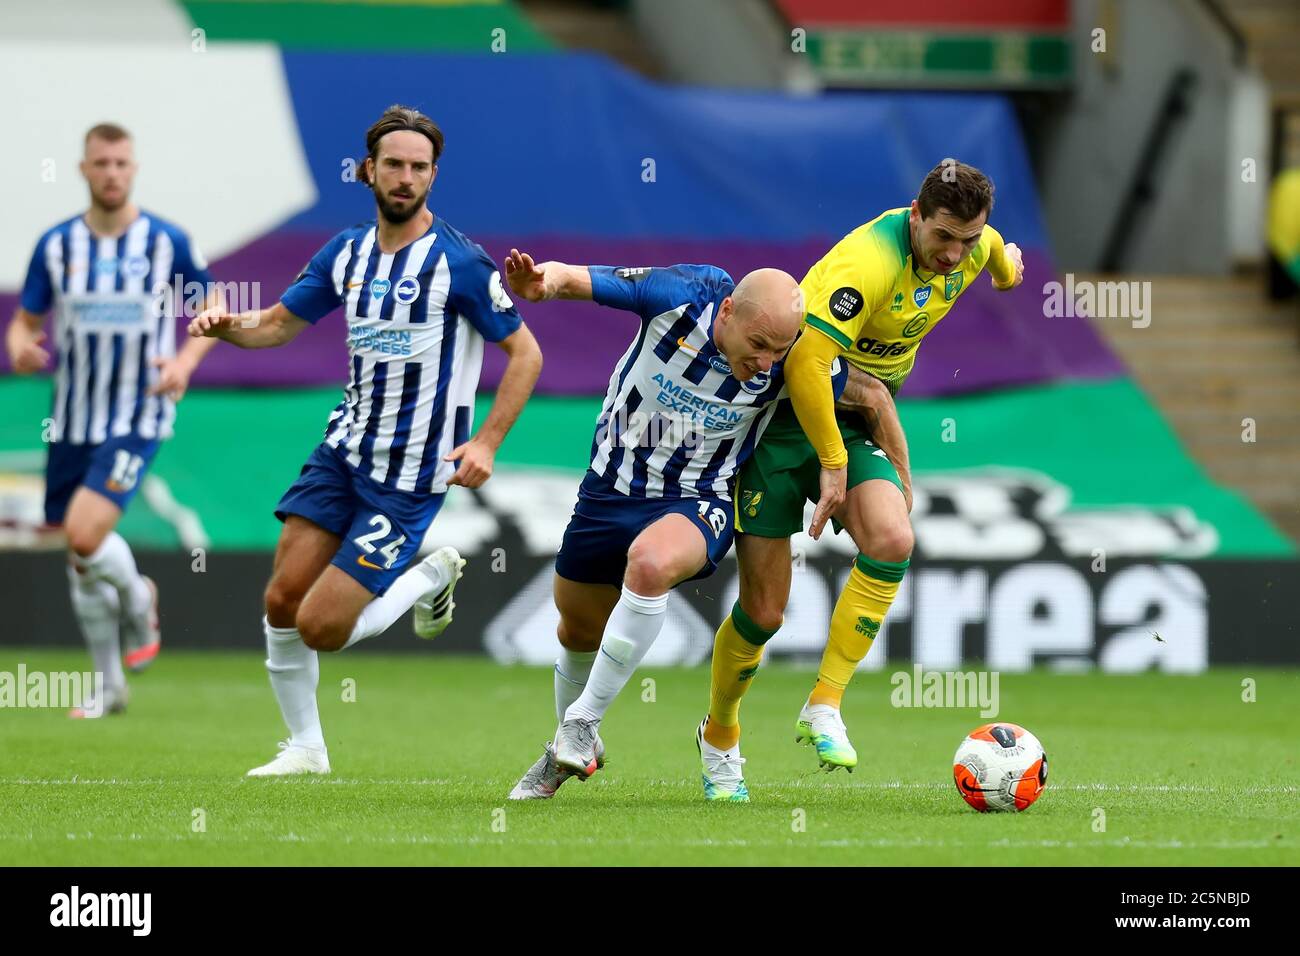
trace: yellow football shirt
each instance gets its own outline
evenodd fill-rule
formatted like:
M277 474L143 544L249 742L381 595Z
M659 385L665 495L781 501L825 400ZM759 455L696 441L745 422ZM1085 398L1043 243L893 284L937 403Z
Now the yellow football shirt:
M889 210L845 236L808 273L800 285L805 299L805 331L785 367L796 414L825 468L843 467L848 458L834 420L833 397L826 385L830 361L837 355L884 382L895 394L912 370L920 342L947 314L955 301L987 267L997 288L1008 289L1015 283L1014 267L1005 255L1002 236L986 224L977 244L955 271L946 274L917 271L913 261L908 207Z

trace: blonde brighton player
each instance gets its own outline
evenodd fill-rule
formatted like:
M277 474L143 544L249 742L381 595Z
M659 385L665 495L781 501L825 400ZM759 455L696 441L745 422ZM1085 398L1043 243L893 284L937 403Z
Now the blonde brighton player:
M178 300L210 307L220 302L204 259L183 229L134 204L130 196L138 168L131 133L115 123L99 123L86 133L80 170L90 190L89 209L48 229L38 241L23 286L20 305L6 331L7 354L16 374L41 372L57 352L46 474L45 523L65 528L68 546L68 578L73 610L102 683L100 690L69 712L72 718L93 718L125 712L129 695L123 665L135 673L149 666L161 649L157 586L139 571L130 546L116 529L164 441L172 436L177 403L186 391L191 374L216 342L192 340L177 352L175 323ZM46 343L45 315L54 316L53 343ZM202 294L190 297L185 290L198 287Z

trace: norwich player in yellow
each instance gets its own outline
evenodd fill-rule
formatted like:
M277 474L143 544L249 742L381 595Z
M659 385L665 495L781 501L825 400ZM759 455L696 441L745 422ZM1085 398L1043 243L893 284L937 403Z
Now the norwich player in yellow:
M993 204L993 184L978 169L947 159L927 175L912 206L889 210L849 234L811 269L801 284L805 310L804 327L785 364L789 392L739 477L737 493L737 552L740 565L740 598L715 637L710 712L697 733L708 799L747 800L739 753L739 705L762 656L764 644L780 627L791 584L790 536L801 528L805 501L817 501L810 533L816 540L831 517L850 534L860 553L831 616L829 640L812 691L797 719L797 740L811 742L823 768L855 767L857 758L840 715L841 698L856 668L867 653L907 570L913 544L906 446L893 406L868 429L860 416L837 413L829 382L830 365L838 356L881 381L894 396L914 366L918 345L985 268L1000 291L1016 287L1024 277L1020 251L986 223Z

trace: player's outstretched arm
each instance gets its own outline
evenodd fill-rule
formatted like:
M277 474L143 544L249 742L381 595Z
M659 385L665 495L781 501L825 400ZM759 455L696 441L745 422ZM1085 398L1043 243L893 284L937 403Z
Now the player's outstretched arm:
M6 347L10 364L14 372L20 374L29 374L45 369L50 361L50 354L42 345L46 337L42 317L19 306L6 329Z
M1024 271L1023 258L1021 251L1015 243L1004 244L1000 236L994 231L987 267L996 289L1003 291L1008 291L1020 285L1023 280Z
M529 254L513 249L506 260L506 277L512 291L527 301L536 302L559 298L564 299L591 300L593 296L590 272L586 266L574 266L554 261L535 263Z
M847 381L839 399L836 403L837 407L856 412L865 418L874 441L886 453L898 472L903 488L909 514L912 507L912 495L908 446L893 396L883 382L868 373L849 364Z
M292 314L281 302L268 309L236 314L228 313L221 307L206 310L190 322L187 332L194 339L205 337L220 339L242 348L267 348L285 344L297 336L310 323Z
M467 442L454 448L445 459L461 463L447 484L476 488L488 480L493 470L495 454L516 421L532 392L541 370L543 362L540 347L528 327L521 323L515 331L497 344L506 353L508 360L489 414L475 435Z

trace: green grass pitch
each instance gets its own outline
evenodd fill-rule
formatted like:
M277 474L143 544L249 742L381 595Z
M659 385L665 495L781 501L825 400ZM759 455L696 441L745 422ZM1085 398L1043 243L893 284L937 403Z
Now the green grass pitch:
M322 655L321 706L334 772L328 778L244 779L245 770L272 757L283 730L259 654L166 651L151 671L133 680L129 713L99 721L70 722L60 710L0 710L0 859L11 864L107 865L342 864L612 864L1297 865L1300 861L1296 727L1300 725L1300 670L1222 669L1197 677L1035 673L1001 676L1001 719L1024 724L1043 740L1051 762L1048 789L1025 814L978 814L964 805L952 785L950 759L964 733L985 721L975 710L893 708L888 670L856 677L845 704L845 718L862 760L856 773L820 774L810 750L793 743L793 720L812 680L811 672L773 665L760 671L743 710L750 805L704 804L692 735L708 700L708 668L647 671L630 684L603 724L609 764L589 782L569 781L551 802L509 803L504 797L554 729L549 669L503 668L482 659L371 654ZM0 650L0 671L84 669L84 654ZM1245 676L1256 680L1256 702L1241 700ZM355 681L355 701L343 701L346 680Z

